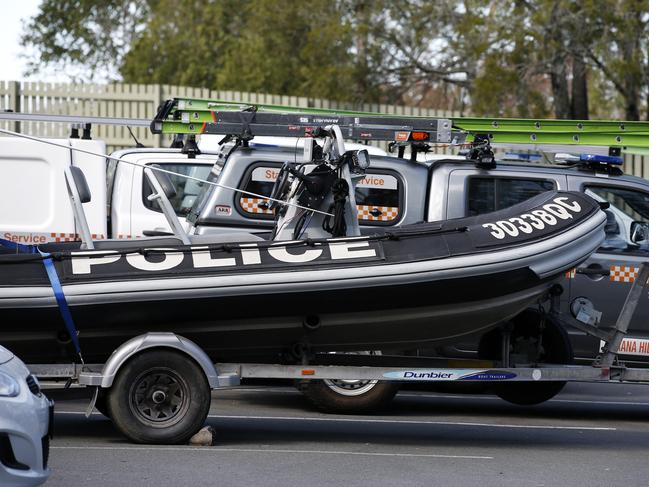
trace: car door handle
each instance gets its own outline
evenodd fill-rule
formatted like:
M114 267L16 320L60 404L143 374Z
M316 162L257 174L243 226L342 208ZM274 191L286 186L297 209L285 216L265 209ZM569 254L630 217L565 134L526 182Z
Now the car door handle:
M377 217L382 216L382 211L377 208L375 208L371 210L368 213L374 217Z
M582 267L576 269L576 273L585 275L590 276L609 276L611 271L607 268L595 267Z

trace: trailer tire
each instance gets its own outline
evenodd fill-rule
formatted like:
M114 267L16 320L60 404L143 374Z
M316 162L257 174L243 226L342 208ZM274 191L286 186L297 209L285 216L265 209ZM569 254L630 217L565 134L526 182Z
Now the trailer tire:
M351 414L368 413L383 409L388 406L398 391L400 384L387 381L346 381L324 380L309 380L304 385L302 391L311 402L321 411L330 413Z
M492 389L494 393L504 400L517 405L527 406L539 404L553 398L562 390L566 383L565 381L554 381L552 382L517 382L513 383L501 382L494 383ZM568 335L562 326L548 315L542 336L543 352L540 357L535 358L537 363L569 364L573 363L573 350ZM538 332L541 315L537 310L528 309L511 320L513 326L512 341L527 337L533 337ZM480 340L479 355L481 359L501 360L502 352L500 345L500 330L496 329L488 333Z
M99 388L101 389L98 392L97 398L95 402L94 407L97 411L106 417L110 419L110 414L108 408L107 401L108 399L107 390Z
M209 410L211 398L209 384L201 368L190 357L178 352L158 349L143 352L129 360L120 370L108 394L108 411L116 427L131 440L137 443L162 444L178 444L185 443L203 426Z

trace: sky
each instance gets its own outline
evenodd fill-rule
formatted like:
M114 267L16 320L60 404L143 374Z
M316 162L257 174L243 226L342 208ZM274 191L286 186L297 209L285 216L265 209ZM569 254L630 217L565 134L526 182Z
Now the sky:
M2 13L2 28L0 28L0 81L9 80L18 81L22 80L55 81L63 81L51 73L45 76L41 75L30 78L23 76L23 72L26 64L25 60L20 58L19 55L23 50L19 43L20 35L22 31L22 21L34 16L38 11L40 0L0 0L0 10Z

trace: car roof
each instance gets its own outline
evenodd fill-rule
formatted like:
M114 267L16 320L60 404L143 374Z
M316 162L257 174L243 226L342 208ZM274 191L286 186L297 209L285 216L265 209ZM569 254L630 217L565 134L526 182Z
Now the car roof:
M571 165L554 164L546 162L531 162L509 161L496 160L496 168L490 169L482 169L486 172L496 172L508 170L514 170L535 173L548 173L572 175L591 175L593 176L603 174L585 165ZM431 167L439 167L443 166L449 169L456 168L460 169L465 168L476 168L473 162L458 156L450 156L446 158L436 155L435 159L426 163L418 161L413 162L406 158L402 159L394 157L380 157L372 156L372 160L380 160L385 164L410 164L425 165ZM649 181L643 178L622 173L617 174L613 172L607 176L612 179L641 183L647 185Z

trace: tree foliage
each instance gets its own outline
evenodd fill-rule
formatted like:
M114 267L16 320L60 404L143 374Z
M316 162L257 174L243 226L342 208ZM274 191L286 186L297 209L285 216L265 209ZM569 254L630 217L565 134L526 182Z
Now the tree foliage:
M73 80L113 79L118 76L118 70L122 58L128 51L142 29L149 9L149 0L42 0L39 13L24 25L21 43L29 53L27 75L36 74L47 68L65 74Z
M215 89L266 92L333 99L359 104L365 102L413 104L471 111L477 114L533 117L550 116L578 118L618 116L633 119L649 115L649 0L435 0L309 0L199 0L43 0L39 14L26 24L22 42L31 52L29 68L31 74L45 68L61 69L80 79L122 79L129 82L189 85Z

